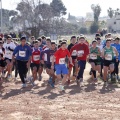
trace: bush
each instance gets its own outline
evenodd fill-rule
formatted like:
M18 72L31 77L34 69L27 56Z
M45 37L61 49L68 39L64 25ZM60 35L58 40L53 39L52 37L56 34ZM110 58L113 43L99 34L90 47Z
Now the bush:
M79 31L80 34L87 34L88 33L87 28L83 27L81 27Z
M97 32L99 28L99 27L98 23L95 22L94 21L90 27L90 33L93 34Z

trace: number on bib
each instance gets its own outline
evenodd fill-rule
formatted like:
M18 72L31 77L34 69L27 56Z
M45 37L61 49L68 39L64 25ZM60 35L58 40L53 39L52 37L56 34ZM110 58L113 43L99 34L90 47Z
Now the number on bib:
M90 55L90 59L96 60L97 59L97 55L91 54Z
M112 60L112 55L110 54L106 54L108 55L104 58L107 60Z
M40 55L34 55L33 58L34 61L36 61L40 60Z
M84 51L83 50L79 50L77 54L78 57L82 57L80 56L84 54Z
M77 52L78 51L74 50L73 49L72 56L77 56Z
M21 57L25 57L26 55L26 51L19 51L19 56Z
M11 55L11 52L10 51L6 51L6 55Z
M65 64L65 58L60 58L59 60L59 64Z

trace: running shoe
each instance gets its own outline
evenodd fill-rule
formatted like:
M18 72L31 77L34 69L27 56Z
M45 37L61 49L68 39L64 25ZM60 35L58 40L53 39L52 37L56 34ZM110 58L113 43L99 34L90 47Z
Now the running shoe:
M116 83L116 79L115 75L111 75L111 83Z
M120 80L120 78L118 74L116 77L117 80Z
M80 81L81 80L77 79L76 80L77 85L80 85Z
M8 75L6 78L7 82L8 81L11 79L11 75Z
M104 81L104 85L105 87L108 86L108 82L106 81Z
M2 73L2 77L4 78L5 77L5 73Z
M67 83L69 86L70 82L70 79L68 79Z
M54 84L52 78L53 77L50 77L48 83L52 88L54 88Z
M26 84L22 84L22 88L26 88Z
M63 85L60 85L59 87L60 91L65 91L65 90Z
M89 75L92 75L92 67L89 73Z
M80 78L80 86L84 86L83 82L83 78Z
M39 76L39 81L43 80L42 79L42 76Z
M33 79L33 77L30 77L29 79L32 86L35 86Z

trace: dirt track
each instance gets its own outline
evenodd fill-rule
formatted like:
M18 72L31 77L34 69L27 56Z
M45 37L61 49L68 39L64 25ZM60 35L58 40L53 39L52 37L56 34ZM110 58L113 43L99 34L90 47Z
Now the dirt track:
M57 87L55 89L51 89L49 86L45 85L48 77L45 73L43 82L40 82L36 81L37 85L37 86L33 88L30 85L28 88L24 89L20 89L21 85L19 81L4 82L0 88L0 120L120 120L120 91L119 84L115 85L109 85L106 89L103 87L103 83L99 80L99 85L92 85L87 82L90 76L88 75L89 69L89 65L87 65L87 69L85 71L85 83L84 87L79 87L75 84L77 83L73 83L69 86L66 86L66 90L65 94L63 94L59 93ZM44 81L44 86L43 84Z

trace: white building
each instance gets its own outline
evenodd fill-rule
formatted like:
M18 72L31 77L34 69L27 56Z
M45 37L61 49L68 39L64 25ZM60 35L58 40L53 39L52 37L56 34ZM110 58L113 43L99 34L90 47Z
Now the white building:
M107 20L107 27L109 32L120 32L120 13L114 17Z

